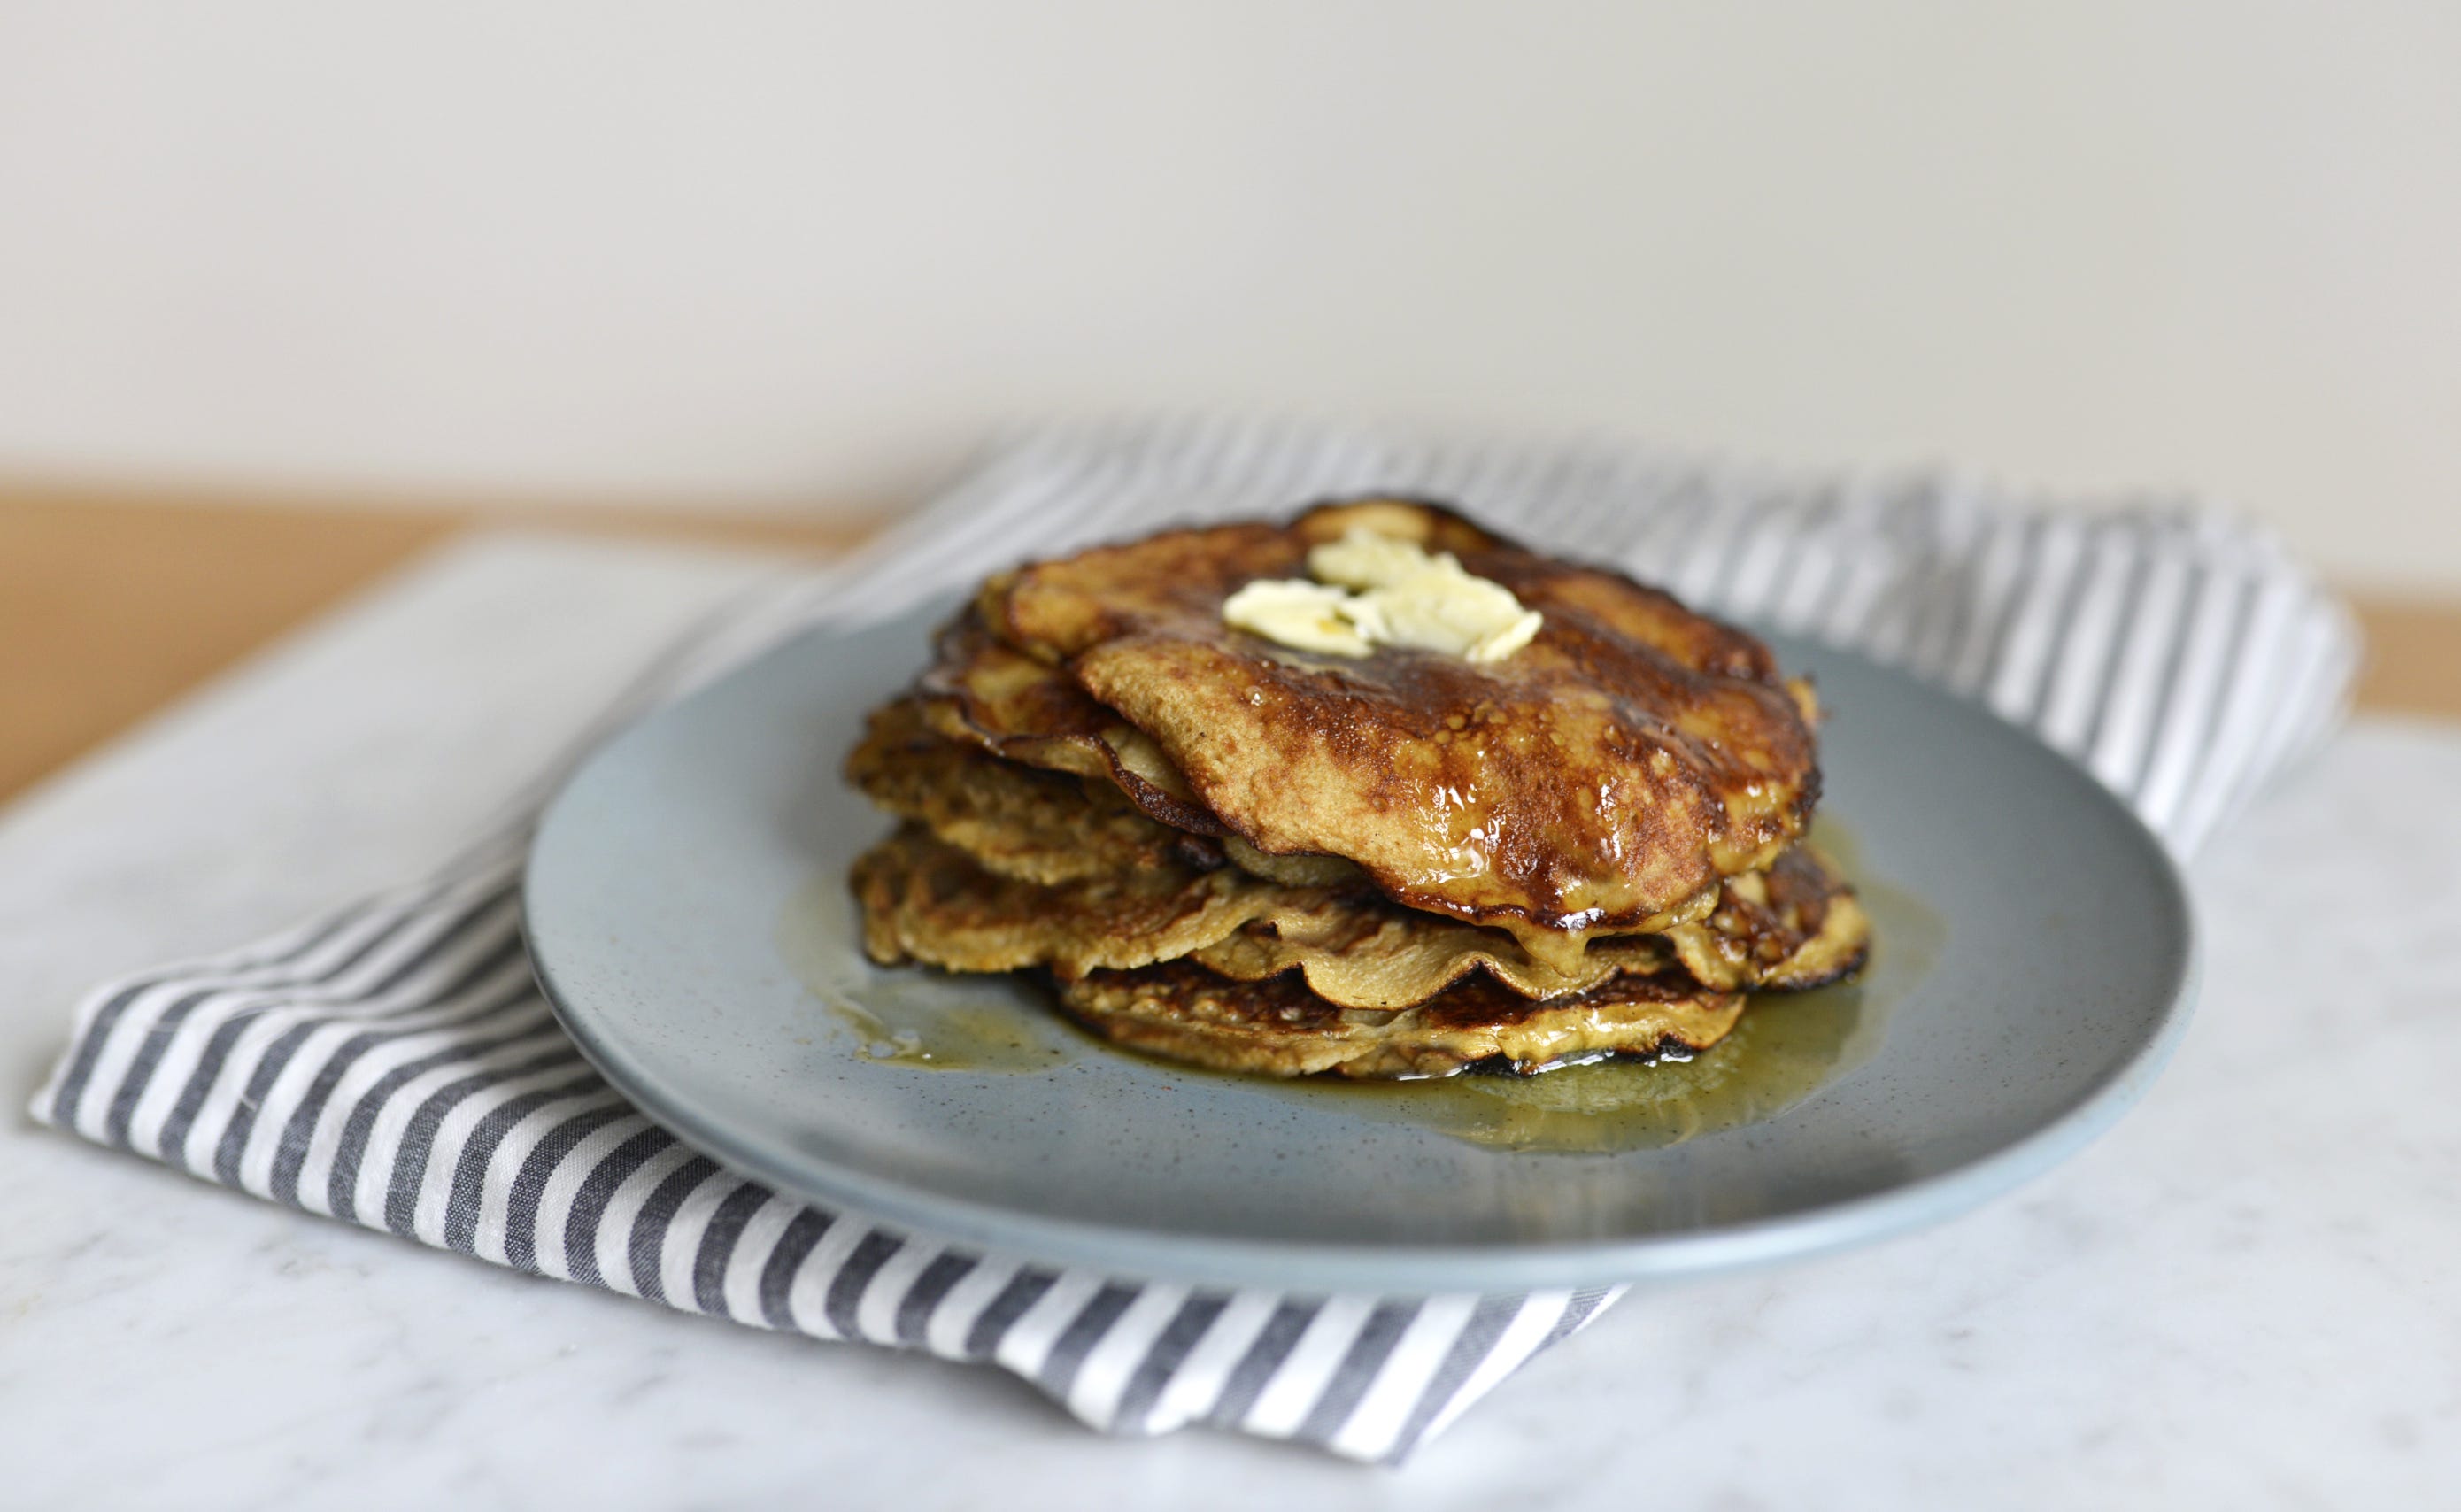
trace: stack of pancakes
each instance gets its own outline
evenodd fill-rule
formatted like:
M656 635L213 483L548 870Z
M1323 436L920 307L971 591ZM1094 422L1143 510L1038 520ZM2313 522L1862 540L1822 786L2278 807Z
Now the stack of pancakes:
M1850 889L1802 840L1818 794L1813 699L1808 685L1782 680L1766 645L1615 573L1536 555L1431 503L1372 500L1319 505L1286 524L1249 522L1166 533L995 576L938 639L936 659L905 695L876 712L846 770L873 801L905 822L853 868L871 958L971 972L1042 971L1067 1012L1118 1042L1174 1058L1252 1074L1415 1077L1487 1065L1530 1072L1615 1054L1649 1059L1701 1051L1732 1030L1751 992L1815 987L1860 967L1869 926ZM1445 553L1544 616L1534 640L1488 665L1432 650L1383 646L1358 657L1300 650L1228 626L1223 603L1252 581L1305 577L1310 550L1363 531Z

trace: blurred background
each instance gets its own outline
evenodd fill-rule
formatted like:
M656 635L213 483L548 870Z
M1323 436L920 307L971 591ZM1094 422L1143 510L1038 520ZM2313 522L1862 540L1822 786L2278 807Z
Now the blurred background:
M0 1L0 497L16 501L0 590L76 601L236 547L247 530L308 530L244 591L314 602L469 512L718 522L757 539L785 521L824 543L920 497L997 425L1093 412L1215 407L1497 431L1582 431L1781 463L1951 466L2077 495L2191 492L2262 516L2340 583L2410 603L2461 595L2461 14L2452 4L1680 5L1204 0L1176 4L458 4L367 7L248 0L196 6ZM250 510L312 508L317 521L268 525Z

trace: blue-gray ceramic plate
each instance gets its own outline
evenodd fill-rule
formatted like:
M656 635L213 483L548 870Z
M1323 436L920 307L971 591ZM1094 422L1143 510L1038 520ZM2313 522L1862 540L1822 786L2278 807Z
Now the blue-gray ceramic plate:
M1823 693L1824 840L1866 890L1879 931L1873 963L1857 988L1756 1000L1731 1044L1685 1066L1601 1065L1546 1075L1355 1088L1267 1083L1180 1068L1102 1046L1061 1023L1031 981L876 969L863 959L845 881L848 862L888 826L838 774L867 711L912 676L941 606L888 625L806 634L630 730L590 758L546 814L527 874L527 929L539 976L568 1031L606 1075L646 1112L720 1161L785 1190L941 1236L1045 1260L1220 1284L1381 1290L1490 1290L1614 1283L1731 1267L1853 1243L1944 1218L2044 1170L2103 1130L2146 1089L2185 1021L2193 973L2190 910L2158 843L2087 775L1988 713L1851 654L1778 639L1786 667L1816 675Z

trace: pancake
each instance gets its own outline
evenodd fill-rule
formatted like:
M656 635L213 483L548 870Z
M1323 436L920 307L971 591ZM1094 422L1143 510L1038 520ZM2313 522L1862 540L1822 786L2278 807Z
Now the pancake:
M1849 977L1863 965L1869 950L1869 920L1849 887L1819 860L1799 848L1788 852L1771 872L1728 879L1712 921L1654 935L1613 936L1593 941L1576 969L1566 971L1529 954L1509 933L1340 895L1315 908L1251 922L1221 942L1190 951L1188 958L1224 976L1252 981L1283 971L1298 971L1315 992L1346 1007L1407 1007L1478 970L1525 997L1549 997L1586 990L1623 972L1651 972L1680 967L1711 990L1799 991Z
M1678 969L1679 959L1663 937L1631 936L1596 942L1569 972L1530 957L1509 934L1400 907L1386 900L1351 893L1335 895L1310 908L1278 910L1270 917L1249 922L1220 941L1192 950L1186 958L1233 981L1258 981L1285 973L1295 974L1315 994L1341 1007L1392 1010L1413 1007L1466 981L1482 977L1526 999L1554 998L1582 992L1629 971L1645 974Z
M852 880L863 912L867 954L882 966L914 961L952 971L1002 971L1040 967L1065 981L1095 972L1192 958L1223 974L1254 980L1290 972L1341 1006L1386 1010L1412 1007L1479 971L1524 997L1565 995L1597 985L1627 969L1659 972L1677 964L1670 947L1646 936L1602 946L1571 976L1530 959L1508 935L1408 910L1355 889L1294 888L1229 867L1207 872L1165 868L1045 887L999 876L911 823L857 860Z
M993 972L1044 967L1067 975L1169 961L1227 938L1248 923L1273 918L1280 907L1305 907L1321 900L1228 866L1203 872L1158 866L1050 887L994 874L959 849L910 822L856 860L850 879L862 907L867 953L883 966L914 961L954 971Z
M1597 940L1570 971L1530 956L1509 933L1408 909L1356 887L1293 887L1228 866L1208 871L1167 864L1048 886L996 874L962 848L910 823L857 862L853 882L864 911L867 953L885 966L911 960L954 971L995 971L1042 967L1064 978L1186 958L1226 978L1250 982L1294 973L1316 994L1340 1007L1387 1010L1413 1007L1476 975L1526 998L1556 998L1594 989L1620 974L1651 974L1682 968L1715 990L1816 986L1859 963L1868 930L1850 892L1814 859L1788 867L1780 903L1750 878L1732 882L1719 914L1734 938L1704 927L1697 937L1626 936Z
M1619 574L1543 559L1434 505L1381 500L1316 507L1288 525L1250 523L1177 531L1027 567L985 586L976 613L1017 686L1042 688L1006 653L1017 652L1070 678L1094 705L1149 738L1161 763L1136 770L1116 738L1065 700L973 698L982 727L1056 737L1165 794L1188 828L1218 827L1266 855L1339 857L1358 863L1383 894L1407 906L1510 930L1532 956L1571 969L1592 936L1661 930L1706 916L1723 877L1768 867L1804 829L1818 791L1808 700L1780 679L1766 647ZM1309 550L1360 526L1453 553L1471 574L1501 585L1545 619L1531 643L1489 666L1429 650L1384 647L1359 657L1302 652L1226 626L1223 602L1249 582L1303 575Z
M971 609L939 633L934 663L919 677L916 692L925 722L949 738L974 744L993 754L1042 769L1110 780L1142 811L1161 823L1194 833L1219 834L1223 828L1151 738L1090 697L1065 674L1000 642Z
M1143 814L1109 778L1042 769L996 757L978 745L949 739L931 727L923 702L908 697L872 713L866 736L846 759L845 775L881 808L903 819L915 820L997 876L1046 884L1081 881L1163 865L1209 869L1225 862L1217 841L1162 824Z
M1114 1042L1167 1058L1245 1074L1292 1076L1330 1073L1356 1078L1441 1077L1472 1066L1499 1066L1525 1073L1608 1054L1651 1058L1697 1054L1730 1033L1745 1005L1743 994L1704 991L1680 972L1620 975L1585 993L1542 1001L1524 998L1484 978L1471 978L1415 1008L1395 1012L1347 1009L1328 1002L1287 974L1251 983L1229 980L1189 963L1179 963L1125 971L1105 971L1057 984L1057 997L1065 1012Z

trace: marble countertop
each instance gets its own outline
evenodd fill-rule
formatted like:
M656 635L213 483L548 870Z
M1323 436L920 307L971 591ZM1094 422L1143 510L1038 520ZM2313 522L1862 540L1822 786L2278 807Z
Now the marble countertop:
M1401 1472L1199 1432L1145 1443L1100 1439L1003 1374L749 1330L495 1268L255 1202L0 1115L0 1492L9 1506L636 1506L766 1504L796 1494L835 1504L1445 1506L2422 1506L2461 1501L2461 726L2365 720L2280 788L2192 868L2207 946L2204 1002L2183 1050L2146 1103L2083 1156L2020 1192L1944 1226L1819 1262L1635 1294L1581 1336L1539 1359ZM762 567L751 559L501 537L457 547L17 804L0 823L0 1086L21 1107L63 1039L71 1001L99 978L185 951L219 948L433 861L548 754L664 633Z

